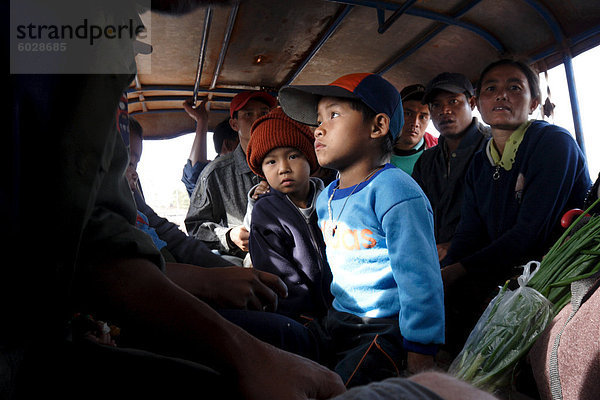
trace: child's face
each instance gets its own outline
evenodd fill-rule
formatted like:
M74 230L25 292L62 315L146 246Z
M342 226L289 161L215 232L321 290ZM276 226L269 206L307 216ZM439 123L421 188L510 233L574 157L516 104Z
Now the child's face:
M365 145L369 140L371 132L370 124L364 121L362 113L351 108L350 104L342 99L330 97L323 97L318 104L318 126L315 130L315 149L319 164L324 167L338 170L342 170L356 161L358 156L363 153Z
M272 150L266 155L262 163L262 170L270 186L276 190L294 197L297 195L308 196L309 187L310 165L305 156L298 149L290 147L280 147Z

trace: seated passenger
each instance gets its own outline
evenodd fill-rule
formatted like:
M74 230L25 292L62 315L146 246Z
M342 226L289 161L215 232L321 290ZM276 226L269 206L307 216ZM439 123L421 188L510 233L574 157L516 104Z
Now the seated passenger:
M324 241L317 222L315 203L317 197L324 188L321 179L308 177L318 168L314 147L314 136L308 127L288 118L280 108L276 108L253 124L247 152L248 164L254 173L266 178L271 189L256 201L250 198L251 217L249 246L251 259L255 268L278 275L288 287L288 297L279 302L278 312L297 319L302 315L313 317L324 316L331 303L332 297L330 292L331 272L326 260Z
M415 84L406 87L400 92L404 114L404 124L400 135L394 147L390 162L410 175L416 162L425 150L437 145L438 139L426 131L430 118L429 107L421 102L425 92L425 87L420 84Z
M206 136L208 128L208 114L205 107L206 100L200 102L197 108L193 108L191 100L186 100L183 104L183 108L196 122L196 130L194 139L188 160L183 169L182 180L190 197L192 194L201 171L209 164L209 161L205 161L206 147ZM213 144L218 157L232 152L237 146L239 142L239 138L236 131L232 130L228 118L216 125L213 134Z
M145 202L138 189L137 165L141 158L143 131L138 121L130 116L129 123L130 161L126 171L127 180L135 198L138 211L136 226L149 235L166 260L166 273L169 278L192 294L213 305L222 308L249 308L274 311L278 302L277 296L286 297L286 287L276 276L253 269L244 269L233 265L223 258L211 252L204 243L185 234L174 224L156 214Z
M440 261L444 258L457 225L460 219L461 204L464 191L464 176L475 153L481 149L490 135L490 131L473 116L472 112L476 106L473 87L470 81L462 74L445 72L438 75L428 83L422 99L424 104L428 104L434 126L440 133L438 146L424 151L422 156L417 160L411 176L421 187L430 201L434 214L434 232Z
M246 159L246 149L250 136L250 129L254 121L267 113L276 105L277 101L274 97L265 92L241 92L232 99L230 107L230 126L239 133L240 144L233 152L219 157L210 163L202 172L192 195L185 223L189 234L203 241L212 249L218 250L222 254L227 254L238 257L240 266L248 248L248 242L249 234L246 228L242 225L247 205L247 195L249 190L258 183L259 179L249 168Z
M591 184L584 155L571 135L564 129L544 121L528 120L528 116L538 107L541 98L537 75L526 65L520 62L504 59L491 64L482 71L477 88L477 105L484 121L491 126L492 137L483 150L475 155L465 177L465 192L460 221L446 257L442 262L442 274L446 290L448 313L447 321L449 330L453 326L462 332L464 341L485 307L488 300L506 280L521 273L517 267L531 260L540 260L561 233L560 219L566 210L582 207L586 193Z
M333 274L331 290L335 298L326 318L308 324L322 342L323 363L330 365L341 375L348 386L359 385L397 375L405 369L412 372L434 366L433 356L444 339L443 288L434 240L432 211L423 192L410 176L386 162L402 128L403 112L399 92L387 81L377 74L349 74L325 86L286 86L280 90L279 96L284 112L297 121L317 126L314 132L317 158L321 165L339 171L339 178L330 184L318 197L316 207L326 246L327 259Z
M40 193L45 193L43 223L53 230L34 246L38 256L22 257L19 267L3 263L0 296L2 300L0 344L0 398L34 399L59 397L65 399L96 398L180 398L199 391L204 398L247 399L330 398L345 391L340 377L320 365L257 340L246 331L228 322L202 301L190 295L164 275L164 260L148 236L134 227L136 213L130 190L124 176L128 158L127 150L116 130L119 99L130 85L135 73L135 68L126 73L104 74L10 74L11 134L6 149L14 152L7 159L14 191L9 190L3 220L8 221L6 249L21 249L23 240L40 221L39 213L30 211L40 207ZM130 348L99 345L92 342L75 343L66 336L74 309L103 316L102 320L118 323L130 340ZM116 24L135 16L116 12L118 8L87 0L81 6L100 10L101 21ZM127 56L113 60L119 65L134 66L133 52L116 41L108 40L112 53ZM142 334L133 338L129 333L135 329ZM33 175L39 178L35 185L30 184ZM107 57L92 57L105 63ZM47 134L39 135L41 125Z

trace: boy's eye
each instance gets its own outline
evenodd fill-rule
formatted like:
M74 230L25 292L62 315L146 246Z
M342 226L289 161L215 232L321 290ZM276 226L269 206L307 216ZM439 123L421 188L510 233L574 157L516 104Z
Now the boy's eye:
M335 118L339 116L339 113L334 111L332 111L330 117L331 119Z
M509 87L509 90L514 91L520 91L521 89L521 87L517 85L513 85Z
M275 163L275 161L271 159L272 160L265 160L263 163L267 165L271 165Z
M495 86L487 86L489 87L485 87L484 90L484 91L489 92L493 92L495 90Z

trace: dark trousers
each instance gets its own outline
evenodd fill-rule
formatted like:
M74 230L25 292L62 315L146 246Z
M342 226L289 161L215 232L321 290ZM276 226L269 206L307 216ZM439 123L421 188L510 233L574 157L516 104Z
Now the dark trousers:
M310 322L307 326L309 330L313 332L318 341L320 357L319 361L339 374L347 387L360 386L374 381L378 381L391 377L400 376L406 371L406 360L407 354L402 345L402 338L399 328L397 319L371 318L364 318L331 309L324 318Z
M497 285L475 278L467 276L461 279L445 291L445 305L446 337L445 344L441 347L450 354L452 358L456 357L462 349L469 335L491 300L494 296L498 294L498 289Z
M237 310L229 309L227 310L217 310L224 318L237 325L255 337L274 346L289 352L314 360L319 360L318 347L316 339L311 331L301 324L294 320L283 315L269 312L264 312L244 310Z

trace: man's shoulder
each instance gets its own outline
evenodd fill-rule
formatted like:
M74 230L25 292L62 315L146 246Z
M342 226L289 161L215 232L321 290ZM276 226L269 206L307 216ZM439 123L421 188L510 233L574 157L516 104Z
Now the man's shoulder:
M436 146L426 149L423 152L415 164L415 169L422 168L425 166L432 169L436 164L432 161L442 155L443 147L442 143L438 143Z
M429 158L434 157L442 151L442 144L438 142L438 144L432 147L425 149L422 154L420 158L424 157Z
M213 174L217 174L221 173L225 169L235 168L235 161L234 157L233 152L227 154L219 156L212 161L208 163L201 173L201 178L206 178Z
M477 131L483 136L487 138L491 137L491 127L482 123L479 121L477 121Z

